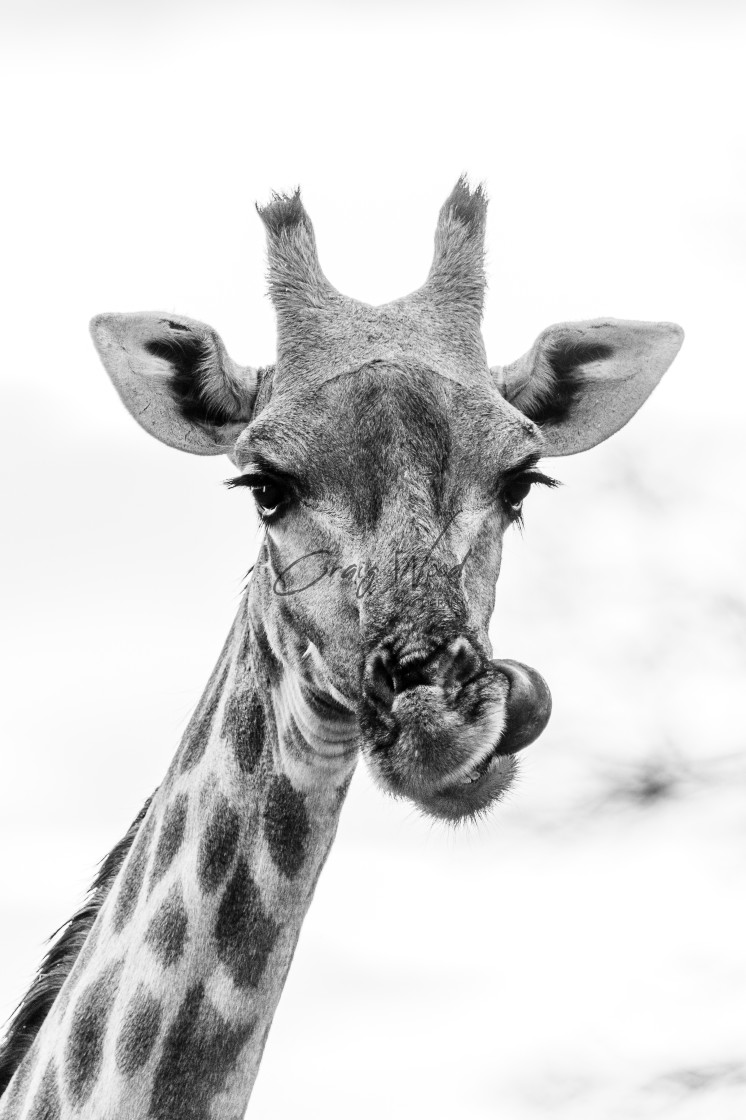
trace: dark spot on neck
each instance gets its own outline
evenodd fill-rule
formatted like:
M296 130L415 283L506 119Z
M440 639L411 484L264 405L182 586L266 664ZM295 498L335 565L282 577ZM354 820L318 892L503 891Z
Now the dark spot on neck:
M117 992L124 963L120 961L109 964L99 978L83 990L74 1008L71 1028L65 1049L64 1066L67 1091L74 1105L79 1108L88 1100L102 1068L104 1044L108 1021Z
M150 853L150 847L155 825L155 816L151 810L144 823L140 828L121 877L121 882L114 904L113 925L116 932L120 932L129 921L136 908Z
M150 1120L202 1120L211 1115L211 1103L216 1095L225 1089L228 1077L234 1068L241 1051L250 1038L255 1027L255 1020L234 1026L224 1020L206 998L203 983L198 983L188 990L165 1037L161 1055L156 1067L149 1112Z
M200 884L207 893L215 891L228 874L236 852L240 834L240 818L237 811L221 792L217 797L211 814L201 838L198 853L197 871Z
M182 955L188 931L188 917L184 903L181 885L178 883L173 886L149 923L145 937L145 941L153 950L161 965L167 967L177 962Z
M187 793L181 793L176 796L166 808L155 854L152 870L149 891L153 890L171 864L182 844L184 837L189 801Z
M117 1067L124 1076L131 1076L145 1065L150 1056L158 1036L162 1015L160 1002L142 983L127 1007L117 1041L115 1051Z
M303 795L294 788L286 775L276 775L270 784L264 809L263 820L264 833L272 859L279 870L289 877L294 877L303 865L310 828Z
M257 987L267 964L267 960L276 940L280 928L262 906L260 890L251 875L245 860L240 859L226 889L218 910L215 931L217 954L239 988Z
M214 719L230 668L230 660L226 657L223 664L215 672L185 733L181 749L180 767L182 772L192 769L201 759L205 753Z
M253 774L263 753L266 733L264 707L257 694L253 681L249 680L237 688L228 700L225 709L222 731L223 736L228 740L240 769L245 773Z

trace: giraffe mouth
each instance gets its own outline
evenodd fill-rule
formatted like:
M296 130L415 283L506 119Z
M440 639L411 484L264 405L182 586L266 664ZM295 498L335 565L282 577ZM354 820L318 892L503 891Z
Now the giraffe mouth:
M551 713L551 695L547 684L535 670L516 661L494 660L462 689L461 702L450 705L448 695L436 687L419 686L400 694L391 709L392 733L369 745L366 752L375 776L390 793L410 799L429 816L455 821L480 815L504 796L517 771L516 754L542 734Z
M440 787L429 796L420 800L420 806L427 815L453 821L479 817L502 799L511 786L518 770L518 764L515 756L498 753L499 748L493 748L475 767L456 780Z
M462 768L456 777L441 785L428 799L424 807L429 814L448 819L457 819L478 816L503 797L512 783L517 771L516 753L534 741L545 728L551 714L551 693L542 676L533 668L512 660L493 660L492 664L508 682L508 694L505 700L503 728L496 742L477 760Z

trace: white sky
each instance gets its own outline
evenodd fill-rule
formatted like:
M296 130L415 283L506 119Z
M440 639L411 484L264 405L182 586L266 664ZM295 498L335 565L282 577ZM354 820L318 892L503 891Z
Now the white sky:
M743 889L742 684L745 665L743 470L746 142L744 133L746 16L736 3L405 3L395 4L5 3L0 41L3 362L1 678L5 688L0 790L0 1017L10 1012L40 957L41 940L74 910L96 861L119 836L165 771L229 626L258 535L245 501L218 486L230 464L182 456L148 439L122 409L93 351L86 324L100 310L167 309L209 321L240 362L272 360L275 322L265 294L263 233L253 202L301 184L327 275L340 290L377 304L418 287L428 270L436 213L460 172L485 181L491 199L485 336L493 363L514 359L549 322L605 316L680 321L688 336L674 367L634 423L602 449L550 466L568 486L531 502L526 537L510 543L498 594L497 652L536 663L552 684L556 712L509 806L479 833L443 833L379 796L360 769L269 1042L250 1116L341 1116L534 1117L743 1116L746 1088L738 1073L746 1035ZM661 752L693 760L694 776L678 801L648 815L603 800L627 766ZM725 1069L699 1097L682 1091L674 1071Z

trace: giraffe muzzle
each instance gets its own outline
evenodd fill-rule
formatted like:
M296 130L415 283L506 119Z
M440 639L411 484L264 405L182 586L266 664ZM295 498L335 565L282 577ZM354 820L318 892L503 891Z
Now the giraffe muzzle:
M533 742L545 728L551 713L551 695L545 681L533 668L512 660L488 660L465 638L461 636L430 656L395 659L384 649L373 650L365 663L360 721L365 752L375 777L393 795L409 798L430 815L456 820L482 812L503 795L511 782L516 768L515 754Z

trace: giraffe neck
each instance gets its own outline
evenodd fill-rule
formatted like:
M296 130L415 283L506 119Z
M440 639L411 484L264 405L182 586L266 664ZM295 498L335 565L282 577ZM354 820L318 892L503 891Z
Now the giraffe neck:
M327 704L279 663L271 638L250 614L248 594L167 776L153 797L130 851L71 972L34 1043L0 1101L0 1120L110 1120L237 1119L244 1115L267 1036L316 882L329 850L358 753L355 715Z

